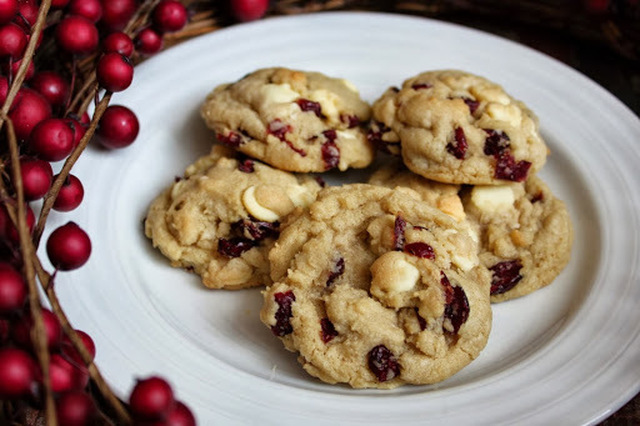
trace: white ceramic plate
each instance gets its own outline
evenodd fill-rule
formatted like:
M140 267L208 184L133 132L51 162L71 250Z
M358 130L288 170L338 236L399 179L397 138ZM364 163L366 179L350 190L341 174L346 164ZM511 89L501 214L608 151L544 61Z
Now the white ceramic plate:
M91 147L82 157L74 171L84 182L88 194L80 208L71 214L54 214L49 229L72 218L90 233L95 248L89 263L78 271L58 274L57 289L72 322L92 335L97 345L97 364L116 390L125 398L136 378L158 373L172 381L179 399L189 403L202 425L226 424L594 424L606 417L640 390L640 272L638 268L640 223L640 121L607 91L561 63L512 42L469 29L420 18L364 13L330 13L264 20L219 31L173 48L137 67L133 86L113 99L134 109L143 127L134 146L112 153ZM497 82L539 114L542 132L553 154L541 174L558 196L567 202L574 222L576 238L571 262L554 284L527 297L495 306L494 327L487 346L478 359L454 377L436 386L405 387L392 391L357 390L323 384L304 374L295 359L257 319L262 297L258 289L234 292L204 290L195 276L170 267L143 235L142 222L149 202L191 162L209 150L211 135L199 119L198 108L205 95L217 84L235 80L257 68L277 65L319 71L355 82L364 98L372 102L387 87L428 69L457 68L477 73Z

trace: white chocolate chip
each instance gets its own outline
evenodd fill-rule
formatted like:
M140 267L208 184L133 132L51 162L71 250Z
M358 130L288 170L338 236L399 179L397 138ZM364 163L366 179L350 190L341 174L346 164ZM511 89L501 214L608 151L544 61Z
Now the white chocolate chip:
M285 83L283 84L266 84L260 88L260 93L263 105L269 104L292 102L300 97L300 93L293 90L289 84Z
M413 289L420 279L420 273L418 269L406 260L405 254L395 251L391 251L380 256L373 264L371 268L372 275L371 288L371 292L378 297L385 297L394 293L398 293L408 291Z
M410 263L405 260L401 259L394 265L395 279L391 284L391 287L394 291L399 292L408 291L414 288L420 277L420 273L418 269Z
M328 91L323 89L319 89L309 93L310 100L317 102L321 105L321 110L323 115L329 118L337 119L339 115L338 107L337 106L339 103L339 99L337 95Z
M458 253L453 253L451 258L452 262L462 269L463 271L467 271L471 269L478 264L478 260L475 254L471 256L463 256Z
M287 195L296 207L306 207L312 203L315 199L315 195L305 187L300 185L289 185L286 189L286 193Z
M498 87L482 87L478 89L472 87L470 90L474 95L477 99L499 104L506 105L510 104L511 100L509 96L502 90Z
M341 81L348 89L357 94L359 92L356 86L350 81L346 79L341 79Z
M504 105L497 103L490 103L486 109L486 113L493 119L506 122L513 126L518 126L522 119L522 115L520 109L515 105Z
M356 139L356 137L353 131L349 131L339 130L336 132L337 139L342 139L340 140L349 139Z
M256 199L255 192L256 188L255 186L251 186L244 191L242 198L242 202L248 213L257 219L263 221L270 222L274 222L280 219L279 215L273 211L259 204Z
M471 202L480 209L487 212L496 212L513 207L515 198L512 188L507 185L499 185L497 186L475 186L471 192Z

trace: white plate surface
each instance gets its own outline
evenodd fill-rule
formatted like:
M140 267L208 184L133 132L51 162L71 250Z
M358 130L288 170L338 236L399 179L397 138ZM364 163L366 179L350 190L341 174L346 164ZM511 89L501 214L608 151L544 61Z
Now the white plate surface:
M509 41L469 29L420 18L364 13L328 13L266 20L225 29L179 45L137 67L133 86L113 99L137 112L143 130L133 146L113 153L90 147L74 168L88 192L80 208L69 214L54 214L48 229L72 219L89 232L95 249L86 267L57 276L57 290L73 323L92 335L97 345L97 364L119 394L126 398L136 378L158 373L170 380L178 396L193 408L201 424L493 424L596 424L640 391L640 274L639 270L640 198L640 120L610 94L575 71L550 58ZM303 373L295 359L257 319L262 297L258 289L233 292L204 290L195 276L170 267L144 236L141 224L149 202L197 157L208 152L211 135L199 118L198 108L205 95L217 84L234 80L258 68L277 65L319 71L351 80L371 102L389 86L427 69L457 68L480 74L504 86L506 90L529 105L539 115L542 132L552 152L541 174L558 197L567 202L574 222L576 238L571 262L554 284L527 297L494 306L494 326L487 347L476 361L447 381L434 386L410 386L391 391L359 390L322 384Z

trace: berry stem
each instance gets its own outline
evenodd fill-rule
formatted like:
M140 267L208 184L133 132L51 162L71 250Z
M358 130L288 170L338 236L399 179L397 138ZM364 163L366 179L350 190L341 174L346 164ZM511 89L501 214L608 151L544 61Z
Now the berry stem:
M20 66L9 88L5 102L2 107L0 117L0 131L3 126L9 111L17 94L23 83L27 74L28 68L32 60L37 44L39 38L44 28L51 3L51 0L43 0L41 4L35 24L32 29L30 38L28 43Z
M50 359L42 313L42 307L37 287L34 261L37 257L29 235L29 231L26 221L26 217L24 193L21 176L18 145L12 122L7 117L7 135L13 174L14 187L16 192L17 204L17 216L16 227L18 231L21 250L23 254L23 268L29 291L29 306L34 325L34 333L32 333L32 339L41 370L44 389L46 425L57 426L57 420L49 371Z
M39 260L34 257L35 268L42 288L44 290L52 310L60 321L63 331L68 337L86 365L90 376L101 394L114 411L121 424L131 424L131 418L121 402L112 391L93 362L93 358L85 346L82 340L71 324L60 304L54 289L54 285L50 285L52 281L52 277L43 267Z
M35 247L38 247L46 222L48 216L59 193L73 166L88 144L96 129L100 119L108 106L111 98L111 94L107 92L96 106L92 119L87 130L75 148L65 162L62 168L56 178L53 182L49 191L45 197L43 203L39 218L35 227L32 239Z

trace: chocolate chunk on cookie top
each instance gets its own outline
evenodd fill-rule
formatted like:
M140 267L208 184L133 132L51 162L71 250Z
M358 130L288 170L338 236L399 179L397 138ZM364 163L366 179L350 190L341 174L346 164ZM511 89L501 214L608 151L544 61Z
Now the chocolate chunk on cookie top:
M356 88L346 80L329 77L317 72L308 72L279 68L269 68L255 71L235 83L219 85L208 96L201 107L201 115L208 127L215 131L218 140L246 154L282 170L301 172L321 172L333 169L364 168L373 161L375 152L362 126L370 119L370 106L360 98Z
M267 254L282 229L284 220L296 209L303 209L313 201L321 187L312 177L298 177L290 173L274 169L255 160L239 157L230 149L216 144L210 154L199 159L187 169L184 177L178 179L151 203L145 222L145 233L159 250L170 260L172 265L194 271L201 276L204 285L211 288L235 289L270 284Z
M453 218L401 191L365 184L354 184L325 189L310 207L289 224L269 254L273 284L265 290L261 321L284 342L285 348L299 353L299 361L308 373L328 383L345 383L356 388L391 388L406 384L428 384L443 380L459 371L478 355L487 342L492 318L489 299L489 272L479 264L476 245L465 228Z
M446 183L483 184L499 184L509 181L521 182L544 165L547 154L547 148L539 133L537 116L521 102L512 97L500 86L482 77L456 70L442 70L422 73L405 81L400 89L391 87L372 105L373 116L369 137L372 142L390 153L400 153L407 167L414 172L427 178Z

